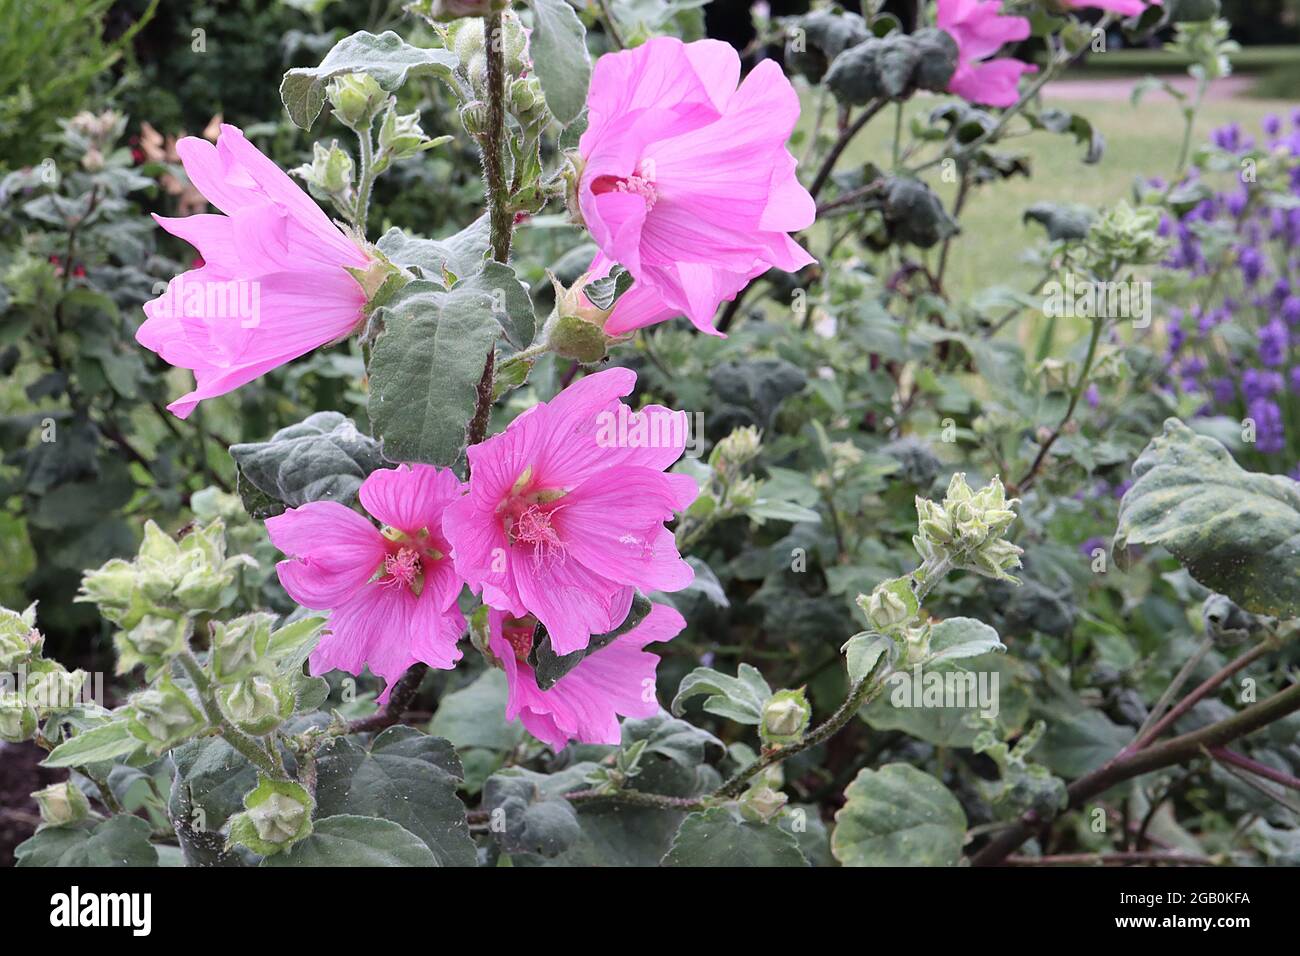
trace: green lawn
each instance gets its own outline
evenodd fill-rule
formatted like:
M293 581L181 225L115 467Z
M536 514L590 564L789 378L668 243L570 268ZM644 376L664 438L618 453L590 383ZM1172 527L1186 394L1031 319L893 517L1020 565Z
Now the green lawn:
M957 300L991 284L1007 284L1029 289L1039 277L1021 259L1024 248L1042 239L1041 226L1022 222L1023 209L1040 200L1072 201L1100 207L1131 196L1135 177L1173 174L1183 130L1182 117L1174 102L1162 94L1154 94L1135 107L1123 100L1055 100L1048 96L1048 103L1088 116L1107 139L1105 154L1099 164L1087 165L1082 162L1082 148L1070 137L1038 132L1008 141L1003 146L1029 155L1033 178L1018 178L985 186L973 193L961 218L963 233L953 242L945 285ZM1256 134L1261 118L1272 111L1286 117L1294 103L1253 99L1207 101L1197 121L1193 143L1204 141L1213 127L1235 120ZM886 110L873 121L843 155L838 169L870 160L887 169L890 164L893 127L892 111ZM925 175L950 209L957 186L941 182L934 168ZM916 113L927 113L941 100L917 97L905 105L905 119ZM814 255L825 248L825 239L817 234L814 230ZM806 107L802 123L810 127L814 109Z

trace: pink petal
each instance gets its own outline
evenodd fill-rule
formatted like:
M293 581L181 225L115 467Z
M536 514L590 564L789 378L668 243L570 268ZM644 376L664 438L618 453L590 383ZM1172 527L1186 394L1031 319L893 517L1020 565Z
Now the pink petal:
M369 581L383 561L387 551L382 536L365 518L338 502L318 500L266 520L266 528L272 544L291 558L276 565L279 578L286 590L300 605L315 609L332 608L345 600Z
M452 471L424 464L404 464L392 469L382 469L372 472L361 485L358 496L364 508L382 523L412 535L427 528L441 540L442 536L442 519L445 507L460 497L464 487Z

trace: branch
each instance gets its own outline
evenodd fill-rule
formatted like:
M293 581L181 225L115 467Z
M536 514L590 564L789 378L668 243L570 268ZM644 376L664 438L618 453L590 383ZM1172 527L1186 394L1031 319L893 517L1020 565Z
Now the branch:
M865 126L889 101L884 99L877 99L866 105L854 123L844 129L824 159L809 188L810 195L815 200L829 178L839 158L849 144Z
M427 665L420 661L409 668L395 684L384 708L367 717L356 720L349 724L348 731L353 733L378 731L402 722L403 717L417 693L427 671Z
M1088 799L1128 779L1193 759L1203 748L1213 751L1236 739L1300 710L1300 684L1295 684L1231 717L1143 750L1123 755L1123 751L1105 765L1077 780L1068 787L1069 809L1077 809ZM1029 811L972 857L971 864L977 866L997 865L1032 835L1033 830L1046 821L1035 812Z

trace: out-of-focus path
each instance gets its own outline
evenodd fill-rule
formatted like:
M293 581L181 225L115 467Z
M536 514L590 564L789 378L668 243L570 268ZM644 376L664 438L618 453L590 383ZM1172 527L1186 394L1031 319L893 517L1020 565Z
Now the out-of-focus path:
M1129 99L1133 88L1142 78L1137 76L1079 79L1069 78L1049 82L1044 91L1046 97L1055 99L1125 101ZM1237 74L1211 82L1207 90L1206 98L1212 100L1229 100L1245 96L1253 83L1252 77ZM1169 75L1164 77L1175 88L1190 95L1194 93L1195 82L1187 75ZM1159 89L1146 94L1153 98L1162 98L1167 95Z

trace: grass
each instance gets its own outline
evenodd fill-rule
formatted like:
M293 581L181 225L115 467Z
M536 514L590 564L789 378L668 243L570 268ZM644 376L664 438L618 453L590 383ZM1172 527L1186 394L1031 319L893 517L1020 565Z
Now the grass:
M1138 176L1170 176L1174 171L1183 132L1182 116L1174 102L1162 94L1153 94L1135 107L1126 100L1067 100L1048 97L1048 103L1088 116L1108 142L1102 161L1090 166L1082 162L1083 149L1071 137L1038 132L1006 141L1003 148L1027 154L1033 175L990 184L973 192L961 217L962 233L952 243L945 285L954 299L959 301L990 285L1008 285L1028 291L1039 276L1022 258L1023 250L1043 239L1042 227L1022 220L1024 210L1037 201L1066 201L1101 207L1132 196L1132 184ZM1257 134L1260 120L1270 112L1286 116L1295 103L1252 99L1206 101L1194 127L1193 144L1205 141L1212 128L1234 120ZM894 115L892 108L882 111L845 152L837 169L851 169L854 163L874 162L886 170L890 165ZM941 182L934 168L925 177L951 209L957 185ZM925 114L941 101L937 98L916 98L905 105L905 123L914 114ZM817 256L826 246L825 227L814 227L812 253ZM814 108L805 108L802 124L811 125Z

